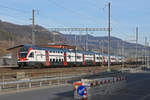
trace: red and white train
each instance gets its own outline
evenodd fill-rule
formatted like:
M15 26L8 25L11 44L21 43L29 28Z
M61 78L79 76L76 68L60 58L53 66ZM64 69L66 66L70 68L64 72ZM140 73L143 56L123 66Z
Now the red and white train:
M43 47L27 45L25 45L19 49L18 54L18 62L17 62L19 67L23 67L28 66L32 67L33 66L41 66L39 67L48 66L46 67L55 66L90 66L95 65L108 64L108 55L95 52L79 51L73 50L63 49L48 47ZM125 58L121 56L110 55L110 60L111 64L121 64L122 60L123 61L125 62Z

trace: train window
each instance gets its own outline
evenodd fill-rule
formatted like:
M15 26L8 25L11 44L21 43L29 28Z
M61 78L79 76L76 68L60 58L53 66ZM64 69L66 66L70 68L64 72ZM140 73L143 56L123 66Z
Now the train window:
M50 62L52 62L52 59L50 59Z
M70 58L68 59L71 59L71 55L67 56Z
M77 56L77 59L81 59L81 56Z
M55 59L53 59L53 62L55 62Z
M29 56L30 57L34 57L34 53L32 51Z
M19 51L22 52L27 52L29 48L28 46L23 46L25 47L21 47Z
M115 58L111 58L113 60L117 60Z

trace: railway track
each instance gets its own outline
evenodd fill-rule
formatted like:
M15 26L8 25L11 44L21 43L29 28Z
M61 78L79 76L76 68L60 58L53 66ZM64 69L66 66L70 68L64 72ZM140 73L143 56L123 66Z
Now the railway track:
M13 70L10 68L4 67L0 67L0 73L5 73L11 71Z
M81 71L79 72L86 71L96 71L100 69L107 68L107 66L102 66L104 67L100 66L92 66L84 67L86 66L82 67L84 66L80 67L70 67L56 68L48 68L36 69L38 68L35 69L31 68L33 69L29 68L22 69L10 68L0 68L0 75L17 74L15 73L19 72L32 73L59 73L60 71L60 73L64 72L62 73L69 72L77 72ZM113 68L112 69L119 66L119 67L122 65L115 65L111 67ZM128 65L125 67L130 67L135 65Z
M39 78L54 77L58 77L67 76L80 74L85 73L97 73L106 71L107 67L105 65L104 67L100 66L92 66L88 67L77 67L61 68L52 68L36 69L4 69L0 71L0 81L7 81L14 80L18 80L18 73L22 73L24 74L24 78L32 79ZM111 69L113 70L121 68L121 66L119 65L114 65L116 66L112 66ZM127 67L132 67L128 65Z
M50 70L54 71L68 69L66 70L75 69L86 69L84 70L88 69L92 68L91 69L99 67L101 67L103 66L82 66L80 67L56 67L58 68L53 67L49 67L45 68L47 67L41 68L32 68L28 67L20 69L19 69L15 67L10 68L12 67L0 67L0 73L2 73L9 72L7 73L12 72L26 71L24 72L28 71L27 72L29 71L32 72L36 71L34 72L41 71ZM136 65L125 65L127 67L134 66ZM120 65L111 65L114 66L122 66ZM108 66L104 66L103 67L107 67Z

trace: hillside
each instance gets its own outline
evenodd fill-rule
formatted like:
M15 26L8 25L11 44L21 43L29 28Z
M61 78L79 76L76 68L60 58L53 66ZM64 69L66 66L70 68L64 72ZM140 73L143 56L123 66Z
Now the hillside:
M7 51L4 50L7 48L8 48L12 46L23 44L31 44L31 40L32 34L31 36L32 30L32 26L30 25L18 25L6 22L4 22L0 20L0 51L4 51L2 52L0 52L0 55L4 54L2 53ZM37 30L39 30L35 32L36 40L36 44L45 44L49 43L54 42L53 38L54 37L53 32L50 32L44 28L40 26L36 25L35 28ZM56 37L55 35L55 37L57 41L55 41L55 43L65 43L66 39L62 37L61 37L58 33Z
M123 55L121 54L123 54L127 56L135 56L136 50L136 45L135 43L131 43L127 42L115 37L111 37L111 54ZM97 37L90 35L88 35L88 45L89 45L88 49L91 51L102 51L102 48L104 48L104 52L107 53L108 45L108 38L107 36L101 37ZM76 35L76 38L77 46L84 48L85 48L86 36L87 35ZM68 40L70 45L74 45L76 44L75 41L75 35L67 34L62 34L62 37L64 37ZM143 49L146 48L142 45L138 44L138 55L140 56L144 54ZM123 50L124 47L124 52Z
M21 44L30 44L31 42L32 25L18 25L6 22L0 21L0 51L2 51L0 54L1 56L2 52L6 52L5 49L5 48L9 48L9 47ZM36 44L44 44L53 43L51 42L66 44L75 45L75 35L64 34L57 32L51 32L42 27L38 25L36 25L35 29L37 30L35 34L36 38ZM135 54L135 46L137 46L133 43L131 43L125 42L120 39L115 37L111 37L111 53L120 55L124 52L122 50L123 44L124 42L125 53L123 53L127 56L134 56ZM88 40L89 48L89 50L100 51L102 51L102 47L104 47L104 52L107 53L108 41L107 43L108 38L106 36L102 37L95 37L91 35L88 35L89 42ZM81 36L77 35L76 38L77 46L81 49L83 50L85 47L86 36L84 35ZM143 55L143 53L141 53L144 47L145 46L139 45L138 46L138 51L140 55ZM103 39L103 43L102 45L102 41Z
M15 44L22 43L22 44L27 43L31 43L31 37L32 29L31 25L18 25L6 22L4 22L0 21L0 36L1 34L0 40L8 40L15 41ZM35 32L36 36L36 43L39 44L43 44L47 43L52 42L53 34L54 33L50 32L44 28L40 26L36 25L35 28L35 30L39 30ZM59 35L55 38L59 41L56 42L59 42L57 43L62 42L66 40L63 38L58 34Z

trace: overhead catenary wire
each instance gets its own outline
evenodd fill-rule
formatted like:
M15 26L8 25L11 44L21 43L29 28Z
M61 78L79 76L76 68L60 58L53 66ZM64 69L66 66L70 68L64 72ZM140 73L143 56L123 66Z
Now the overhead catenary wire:
M19 13L26 14L30 14L30 12L22 9L20 9L13 7L9 7L5 5L0 4L0 8L2 8L10 10L15 11ZM18 14L16 14L10 15L0 12L2 14L12 18L18 21L19 22L24 23L24 20L30 20L28 19L30 18L25 19L25 18L18 16L20 17L13 16ZM41 24L41 23L40 21L39 25L42 25L46 27L47 26L49 25ZM63 26L65 25L59 24L62 26ZM47 16L46 19L48 18ZM42 16L43 16L43 15L42 14ZM52 20L51 19L51 21L52 21ZM26 22L28 21L25 21ZM54 22L54 21L53 20L53 22Z
M72 14L77 16L81 18L82 16L82 18L86 18L89 19L90 22L99 23L97 22L92 20L96 18L95 17L88 15L86 15L86 14L82 12L83 13L76 11L75 11L62 5L57 2L53 0L46 0L49 1L51 3L52 3L58 7L63 9L66 10L66 11L71 13Z
M21 23L25 23L26 22L25 19L16 18L16 16L10 15L3 13L0 12L0 13L4 15L4 16L2 16L0 15L2 19L5 15L6 16L7 16L16 20Z
M0 4L0 8L4 8L15 11L22 13L29 13L29 11L24 10L12 7L10 7Z
M60 19L58 24L57 20L58 22L58 20L55 19L51 17L46 16L42 14L40 14L37 18L37 24L40 19L38 18L42 18L47 19L51 22L52 22L52 23L48 24L46 24L42 21L43 22L39 22L39 26L40 25L44 26L48 28L49 27L56 27L57 24L58 25L62 27L66 27L67 26L61 23L63 22L60 22ZM53 25L51 24L54 23L56 25ZM57 27L58 27L59 26L57 26Z
M20 17L19 15L21 14L11 14L11 16L9 12L9 14L4 12L0 12L0 14L10 17L18 21L19 22L23 23L28 22L26 21L30 19L28 18ZM9 7L5 5L1 4L0 3L0 8L8 9L9 10L14 11L18 13L27 14L31 14L29 12L24 10L13 7ZM12 13L12 12L11 11L11 13ZM2 18L3 18L3 17L2 16Z

